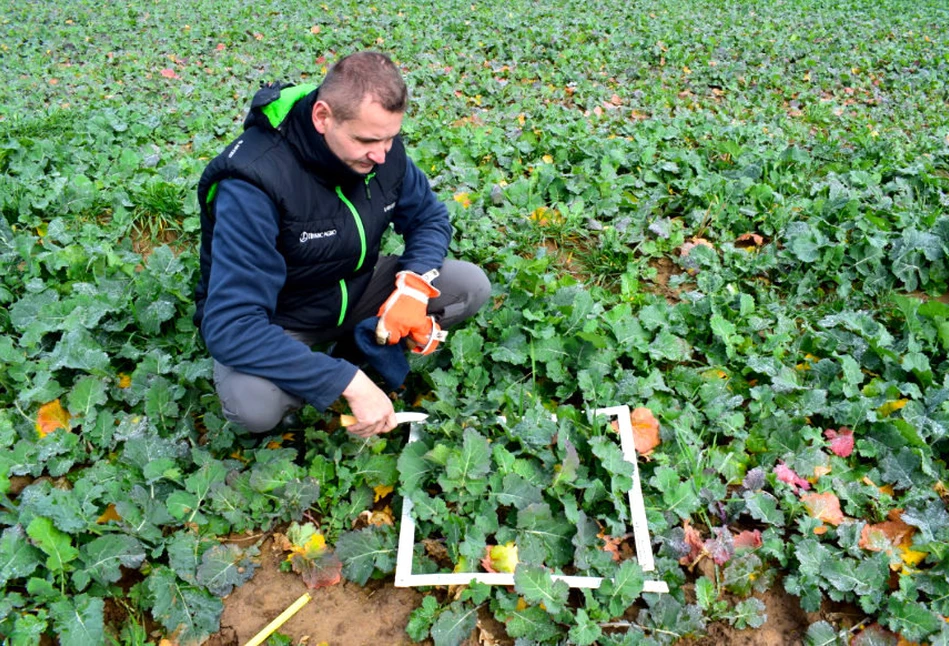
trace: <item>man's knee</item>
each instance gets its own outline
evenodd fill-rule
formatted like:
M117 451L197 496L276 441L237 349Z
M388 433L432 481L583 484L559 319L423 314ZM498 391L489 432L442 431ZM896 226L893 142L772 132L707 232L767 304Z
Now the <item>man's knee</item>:
M225 418L252 433L265 433L275 428L289 411L300 406L301 402L266 379L238 372L215 362L215 384L221 402L222 412Z
M491 284L484 271L476 265L465 261L446 260L437 279L432 284L443 292L433 305L437 308L435 312L439 316L442 327L450 327L474 316L489 298L491 291Z

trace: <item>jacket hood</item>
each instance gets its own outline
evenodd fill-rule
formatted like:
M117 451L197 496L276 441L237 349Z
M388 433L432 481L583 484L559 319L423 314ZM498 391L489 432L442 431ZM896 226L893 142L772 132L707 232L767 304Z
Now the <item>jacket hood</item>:
M365 176L356 172L340 159L329 147L324 136L316 130L312 120L312 109L318 98L319 87L295 103L280 129L284 130L288 141L294 148L306 168L317 175L326 179L327 184L347 185L364 180Z

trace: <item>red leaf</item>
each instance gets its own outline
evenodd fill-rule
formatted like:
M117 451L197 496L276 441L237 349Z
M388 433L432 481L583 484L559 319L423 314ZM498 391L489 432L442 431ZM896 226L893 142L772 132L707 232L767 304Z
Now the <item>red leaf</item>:
M790 485L793 491L797 492L798 488L805 490L810 490L810 483L796 474L794 471L781 462L774 469L774 473L779 480Z
M294 554L291 558L291 564L293 571L299 573L308 588L313 589L335 585L341 581L342 562L332 551L328 550L316 558L308 558L300 554Z
M757 549L763 545L763 543L760 530L745 530L735 535L733 539L735 549L744 548Z
M824 435L830 440L829 445L832 452L836 455L843 458L849 457L853 451L854 445L853 431L845 427L842 427L837 431L830 429L825 430Z
M705 545L701 535L696 529L691 526L689 520L683 521L684 537L684 541L691 550L688 555L681 558L679 562L683 565L692 565L701 557L704 551Z
M172 79L180 79L181 77L173 70L169 68L165 68L160 71L161 76L165 78Z

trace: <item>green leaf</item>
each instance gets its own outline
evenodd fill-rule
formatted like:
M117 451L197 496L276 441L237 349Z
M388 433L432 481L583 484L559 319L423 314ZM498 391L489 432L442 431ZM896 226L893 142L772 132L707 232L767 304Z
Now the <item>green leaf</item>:
M612 577L605 579L596 593L597 597L607 604L611 617L620 617L634 601L639 598L644 586L645 577L642 569L636 561L630 559L622 562Z
M578 608L575 617L575 625L569 630L569 636L572 643L578 646L590 646L596 643L602 634L602 630L598 624L590 618L588 614L584 608Z
M144 583L149 595L153 617L163 625L168 632L180 631L179 636L180 641L201 643L207 636L219 631L219 621L223 606L220 600L202 589L185 583L176 577L170 569L164 566L157 566L149 575Z
M475 627L478 618L476 606L465 609L461 604L455 603L452 607L442 612L431 628L431 636L435 646L456 646L462 643L470 634Z
M512 612L505 626L506 631L509 636L515 638L525 637L539 643L543 643L561 635L561 630L555 622L551 621L549 614L538 606L532 605L520 610L516 610Z
M502 490L496 494L498 503L502 505L513 506L518 509L522 509L531 504L542 503L543 499L541 488L528 482L520 475L514 473L510 473L504 476L502 484Z
M50 604L50 612L54 622L54 627L61 646L88 646L95 644L105 643L104 620L104 599L81 594L70 599L63 599Z
M729 623L740 630L747 628L759 628L764 624L767 619L766 608L764 602L757 598L750 598L738 602L735 606L734 611L729 616Z
M257 566L252 557L256 556L259 552L256 547L251 546L246 552L233 543L215 545L203 553L200 565L197 569L196 576L197 582L205 587L212 593L220 597L227 596L237 586L241 585L252 577Z
M438 600L432 596L428 595L422 598L421 605L411 612L408 623L406 627L406 632L411 639L417 642L423 641L429 634L430 629L433 624L439 608Z
M70 536L56 529L51 520L43 517L37 517L32 520L26 530L28 535L47 556L46 567L53 572L62 572L67 564L79 557L79 551L72 545Z
M746 491L743 495L748 513L755 519L763 522L771 526L782 527L786 524L784 513L778 508L778 502L776 498L769 493L762 491L752 492Z
M883 478L885 482L893 484L897 489L909 489L922 482L921 477L921 459L916 452L908 448L903 448L899 452L886 454L880 462Z
M704 610L708 610L717 599L717 594L714 582L705 576L701 576L696 580L695 587L696 599L699 606Z
M846 646L848 633L845 632L840 636L831 625L825 621L818 621L808 627L804 641L807 646Z
M467 489L471 494L479 495L483 492L486 486L484 479L491 467L491 452L488 440L471 427L465 429L463 437L461 450L453 449L447 459L444 474L439 476L439 484L447 491L452 491L458 489Z
M343 575L348 579L363 586L376 569L384 573L388 573L394 570L396 549L394 534L390 528L371 526L361 530L346 532L339 537L336 546L336 554L343 563Z
M121 567L138 568L143 562L146 556L145 550L140 541L131 535L113 534L99 537L80 548L83 569L74 574L74 579L80 589L84 588L90 577L103 584L116 583L122 576Z
M68 409L72 415L79 418L84 428L93 428L98 414L98 407L106 403L108 399L105 385L101 379L93 377L84 377L77 381L69 395L68 402Z
M24 578L32 574L41 563L41 553L27 541L23 528L19 525L5 528L0 536L0 588L4 588L8 582L15 579Z
M917 602L904 600L895 595L891 595L888 600L887 607L888 615L884 622L889 628L898 632L906 639L915 642L919 642L940 629L942 625L941 619L927 608Z
M422 483L426 481L431 473L435 472L435 465L424 457L431 448L424 442L416 441L409 444L404 448L399 456L397 464L399 471L402 485L401 490L404 494L408 494L419 489Z
M522 595L528 603L537 604L544 604L547 612L553 614L560 612L566 603L570 588L566 582L552 579L550 573L543 567L522 562L517 565L514 574L515 591Z
M675 469L665 466L657 467L654 477L650 480L662 494L663 503L666 509L675 513L682 519L688 519L698 507L700 502L692 481L682 481Z
M571 539L575 532L575 528L554 517L548 503L529 505L517 513L518 543L521 560L539 563L544 562L553 567L563 566L569 563L573 554Z

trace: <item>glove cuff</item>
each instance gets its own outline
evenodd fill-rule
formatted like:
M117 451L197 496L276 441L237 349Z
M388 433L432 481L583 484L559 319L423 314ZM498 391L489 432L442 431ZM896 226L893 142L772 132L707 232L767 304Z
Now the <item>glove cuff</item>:
M406 270L401 271L396 274L396 288L400 293L427 304L430 298L440 297L441 291L431 285L431 281L438 276L438 271L434 269L421 276L414 272Z

